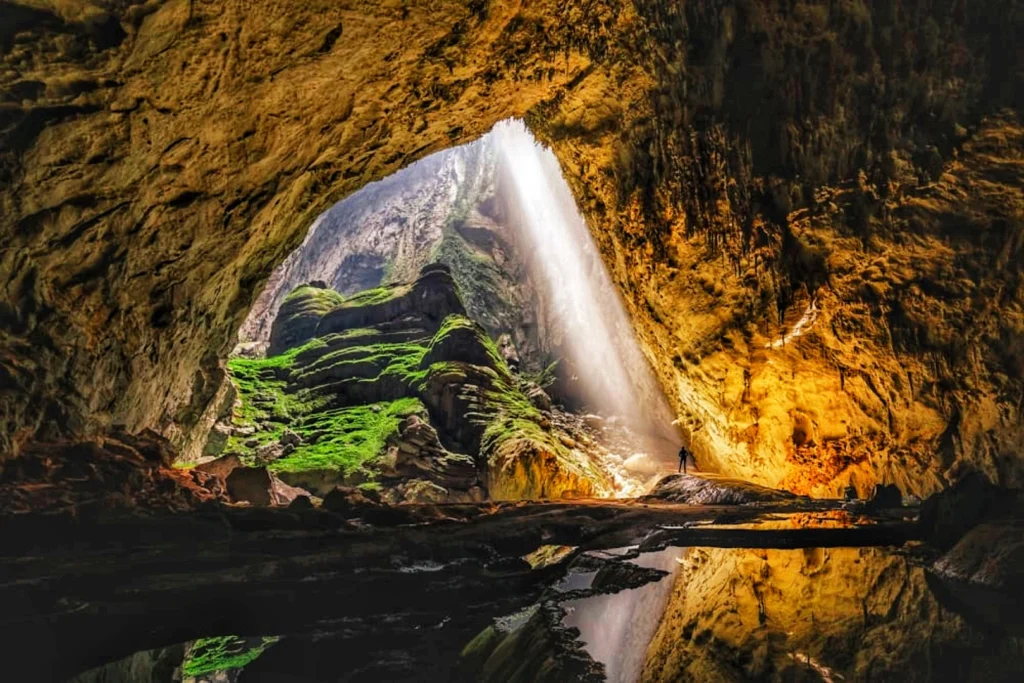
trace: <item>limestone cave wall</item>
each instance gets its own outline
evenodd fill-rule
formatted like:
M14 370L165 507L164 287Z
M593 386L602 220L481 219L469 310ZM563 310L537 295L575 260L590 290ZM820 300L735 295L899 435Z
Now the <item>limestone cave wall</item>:
M4 451L14 452L27 440L100 430L114 423L153 427L184 441L221 383L220 363L267 276L297 246L314 218L335 201L437 149L473 140L502 118L520 115L555 152L630 310L638 332L703 467L805 492L830 493L850 480L862 489L883 478L925 494L973 467L1004 483L1020 483L1022 330L1021 97L1023 3L1016 0L687 1L455 2L8 0L0 3L0 273L0 369Z

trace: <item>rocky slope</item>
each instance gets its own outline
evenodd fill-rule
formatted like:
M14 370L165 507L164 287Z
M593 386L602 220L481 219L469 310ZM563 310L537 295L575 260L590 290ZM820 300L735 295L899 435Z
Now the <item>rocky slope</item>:
M434 150L471 140L503 117L524 115L537 136L552 145L630 308L636 327L703 463L708 468L802 491L832 493L850 479L861 489L886 478L923 494L976 467L1004 483L1020 482L1020 128L1014 113L991 118L1001 107L1020 107L1019 2L799 1L778 6L739 0L654 1L339 5L332 2L251 2L245 8L169 0L139 3L114 0L4 1L2 64L3 405L5 450L13 451L32 438L92 432L115 423L157 428L180 444L188 442L221 384L223 359L261 285L330 203ZM775 349L813 301L819 313L808 334Z
M606 450L581 433L582 428L554 409L543 389L513 372L484 330L468 318L451 271L442 264L425 265L416 281L383 286L346 297L318 286L302 286L287 297L270 333L270 355L264 358L235 357L228 364L240 400L230 416L212 430L205 453L236 465L263 466L287 484L324 496L338 485L372 487L392 502L439 502L605 496L623 488L622 478L636 479L612 461L606 462Z

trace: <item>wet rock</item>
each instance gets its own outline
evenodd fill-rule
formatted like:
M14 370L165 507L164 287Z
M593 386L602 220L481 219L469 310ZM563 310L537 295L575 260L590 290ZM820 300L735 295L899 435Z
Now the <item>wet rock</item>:
M995 486L979 474L973 474L963 479L950 489L934 495L925 500L921 509L921 523L931 544L943 550L951 549L969 530L983 521L1004 518L1024 518L1024 497L1020 492Z
M952 548L933 563L930 572L939 596L950 600L952 608L993 628L1024 635L1024 540L1024 519L985 522L968 531Z
M674 474L666 477L658 482L649 497L657 500L698 505L738 505L756 503L780 502L799 499L790 492L772 489L740 480L704 474L700 475Z

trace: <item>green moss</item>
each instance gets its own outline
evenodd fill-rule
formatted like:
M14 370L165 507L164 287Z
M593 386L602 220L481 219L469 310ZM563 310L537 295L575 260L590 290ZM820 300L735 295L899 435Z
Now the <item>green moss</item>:
M557 368L560 361L556 359L547 365L538 372L524 372L520 374L525 382L531 382L546 390L550 386L557 380Z
M186 676L193 677L233 669L241 669L256 659L269 647L278 641L278 637L263 637L262 642L254 646L248 644L246 639L236 636L222 636L220 637L203 638L196 641L183 665L182 673Z
M313 309L325 311L343 302L345 298L335 290L314 287L307 285L302 285L289 293L282 302L282 307L286 304L298 305L300 309Z
M395 285L386 285L357 293L344 300L341 305L346 308L352 308L373 305L377 305L405 295L411 290L412 285L408 284L397 284Z
M384 451L388 437L396 432L402 420L412 414L425 415L425 408L417 398L405 398L390 402L325 411L312 415L296 426L296 432L308 440L316 433L316 443L302 443L291 454L271 464L270 469L275 472L299 472L313 470L337 470L349 474L365 466Z
M507 331L508 324L516 318L512 303L502 297L502 292L510 288L509 275L502 270L490 256L479 253L453 227L461 219L455 218L444 230L442 237L430 259L449 266L467 311L472 318L479 321L495 334L503 329Z

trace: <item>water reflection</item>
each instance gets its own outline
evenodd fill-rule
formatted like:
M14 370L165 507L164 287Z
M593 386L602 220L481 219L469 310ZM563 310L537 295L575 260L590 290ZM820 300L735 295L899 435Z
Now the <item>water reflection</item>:
M565 624L579 629L586 650L591 657L604 664L608 683L631 683L637 679L643 666L647 647L657 628L673 586L673 578L679 567L677 560L683 553L683 549L671 548L660 552L641 555L631 562L639 566L667 571L671 574L660 581L630 590L569 602ZM588 588L598 572L570 574L565 585L567 590Z
M690 680L745 681L1018 680L1023 670L1024 641L978 628L944 607L928 587L925 569L904 555L881 549L839 549L773 550L691 549L686 553L660 625L645 656L645 663L639 680L646 682Z

